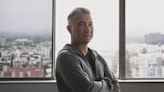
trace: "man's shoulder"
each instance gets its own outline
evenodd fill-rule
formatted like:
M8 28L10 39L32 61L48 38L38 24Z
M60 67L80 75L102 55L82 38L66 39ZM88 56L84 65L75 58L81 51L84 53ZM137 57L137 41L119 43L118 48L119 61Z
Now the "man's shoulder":
M63 49L59 51L58 55L61 54L67 54L71 52L66 49Z
M78 61L79 61L79 60L78 56L67 50L63 50L61 51L60 51L56 59L56 63L59 67L60 65L65 66L71 66L76 64L80 62L76 62Z
M72 56L73 54L73 53L66 49L62 49L61 52L60 50L57 56L57 57L62 56L62 57L65 56Z
M74 52L73 52L68 49L63 49L60 51L59 52L57 56L57 58L71 59L76 59L80 56Z

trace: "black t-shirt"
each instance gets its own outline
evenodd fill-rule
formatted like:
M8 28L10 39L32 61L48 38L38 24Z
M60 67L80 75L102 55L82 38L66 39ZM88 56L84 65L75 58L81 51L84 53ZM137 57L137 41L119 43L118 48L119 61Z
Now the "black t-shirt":
M96 75L95 60L95 58L91 51L89 50L86 56L85 56L91 67L94 75Z

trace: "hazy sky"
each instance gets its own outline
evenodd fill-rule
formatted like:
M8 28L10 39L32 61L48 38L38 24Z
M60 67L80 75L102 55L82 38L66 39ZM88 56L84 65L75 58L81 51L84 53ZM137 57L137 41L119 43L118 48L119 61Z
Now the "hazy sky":
M119 10L119 0L56 0L56 35L56 49L58 50L62 48L66 43L70 43L70 35L67 30L66 28L67 24L67 17L68 15L74 8L79 7L84 7L89 9L92 15L93 22L94 28L94 36L89 45L95 49L101 49L99 50L108 49L112 50L114 48L118 48L118 42L119 36L118 37L119 22L118 24L119 13L118 8Z
M15 32L29 33L33 32L33 33L37 32L46 31L46 30L51 31L52 27L52 0L0 0L0 32L4 31L12 33L12 32L16 33Z
M146 34L152 32L157 32L164 33L164 11L163 13L164 5L164 0L126 0L126 28L127 32L126 32L128 35L135 36Z

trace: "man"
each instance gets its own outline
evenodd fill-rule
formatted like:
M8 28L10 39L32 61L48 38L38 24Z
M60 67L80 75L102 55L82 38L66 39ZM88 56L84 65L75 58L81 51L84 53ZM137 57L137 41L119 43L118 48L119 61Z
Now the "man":
M88 44L91 40L93 36L93 24L92 20L91 15L88 9L84 8L76 8L76 9L72 11L68 17L68 24L67 28L71 36L71 43L64 46L64 47L59 53L57 57L56 68L56 73L57 83L59 90L59 92L119 92L119 89L118 82L111 71L109 69L105 61L96 51L92 50L88 47Z

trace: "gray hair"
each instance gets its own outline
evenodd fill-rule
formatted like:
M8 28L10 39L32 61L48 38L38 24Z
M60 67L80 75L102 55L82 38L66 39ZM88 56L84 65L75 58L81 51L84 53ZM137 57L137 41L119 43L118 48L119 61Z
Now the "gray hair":
M90 16L90 11L89 10L85 8L79 7L80 8L75 8L69 15L67 19L68 19L68 23L70 24L71 23L74 16L82 13L85 14L89 14Z

